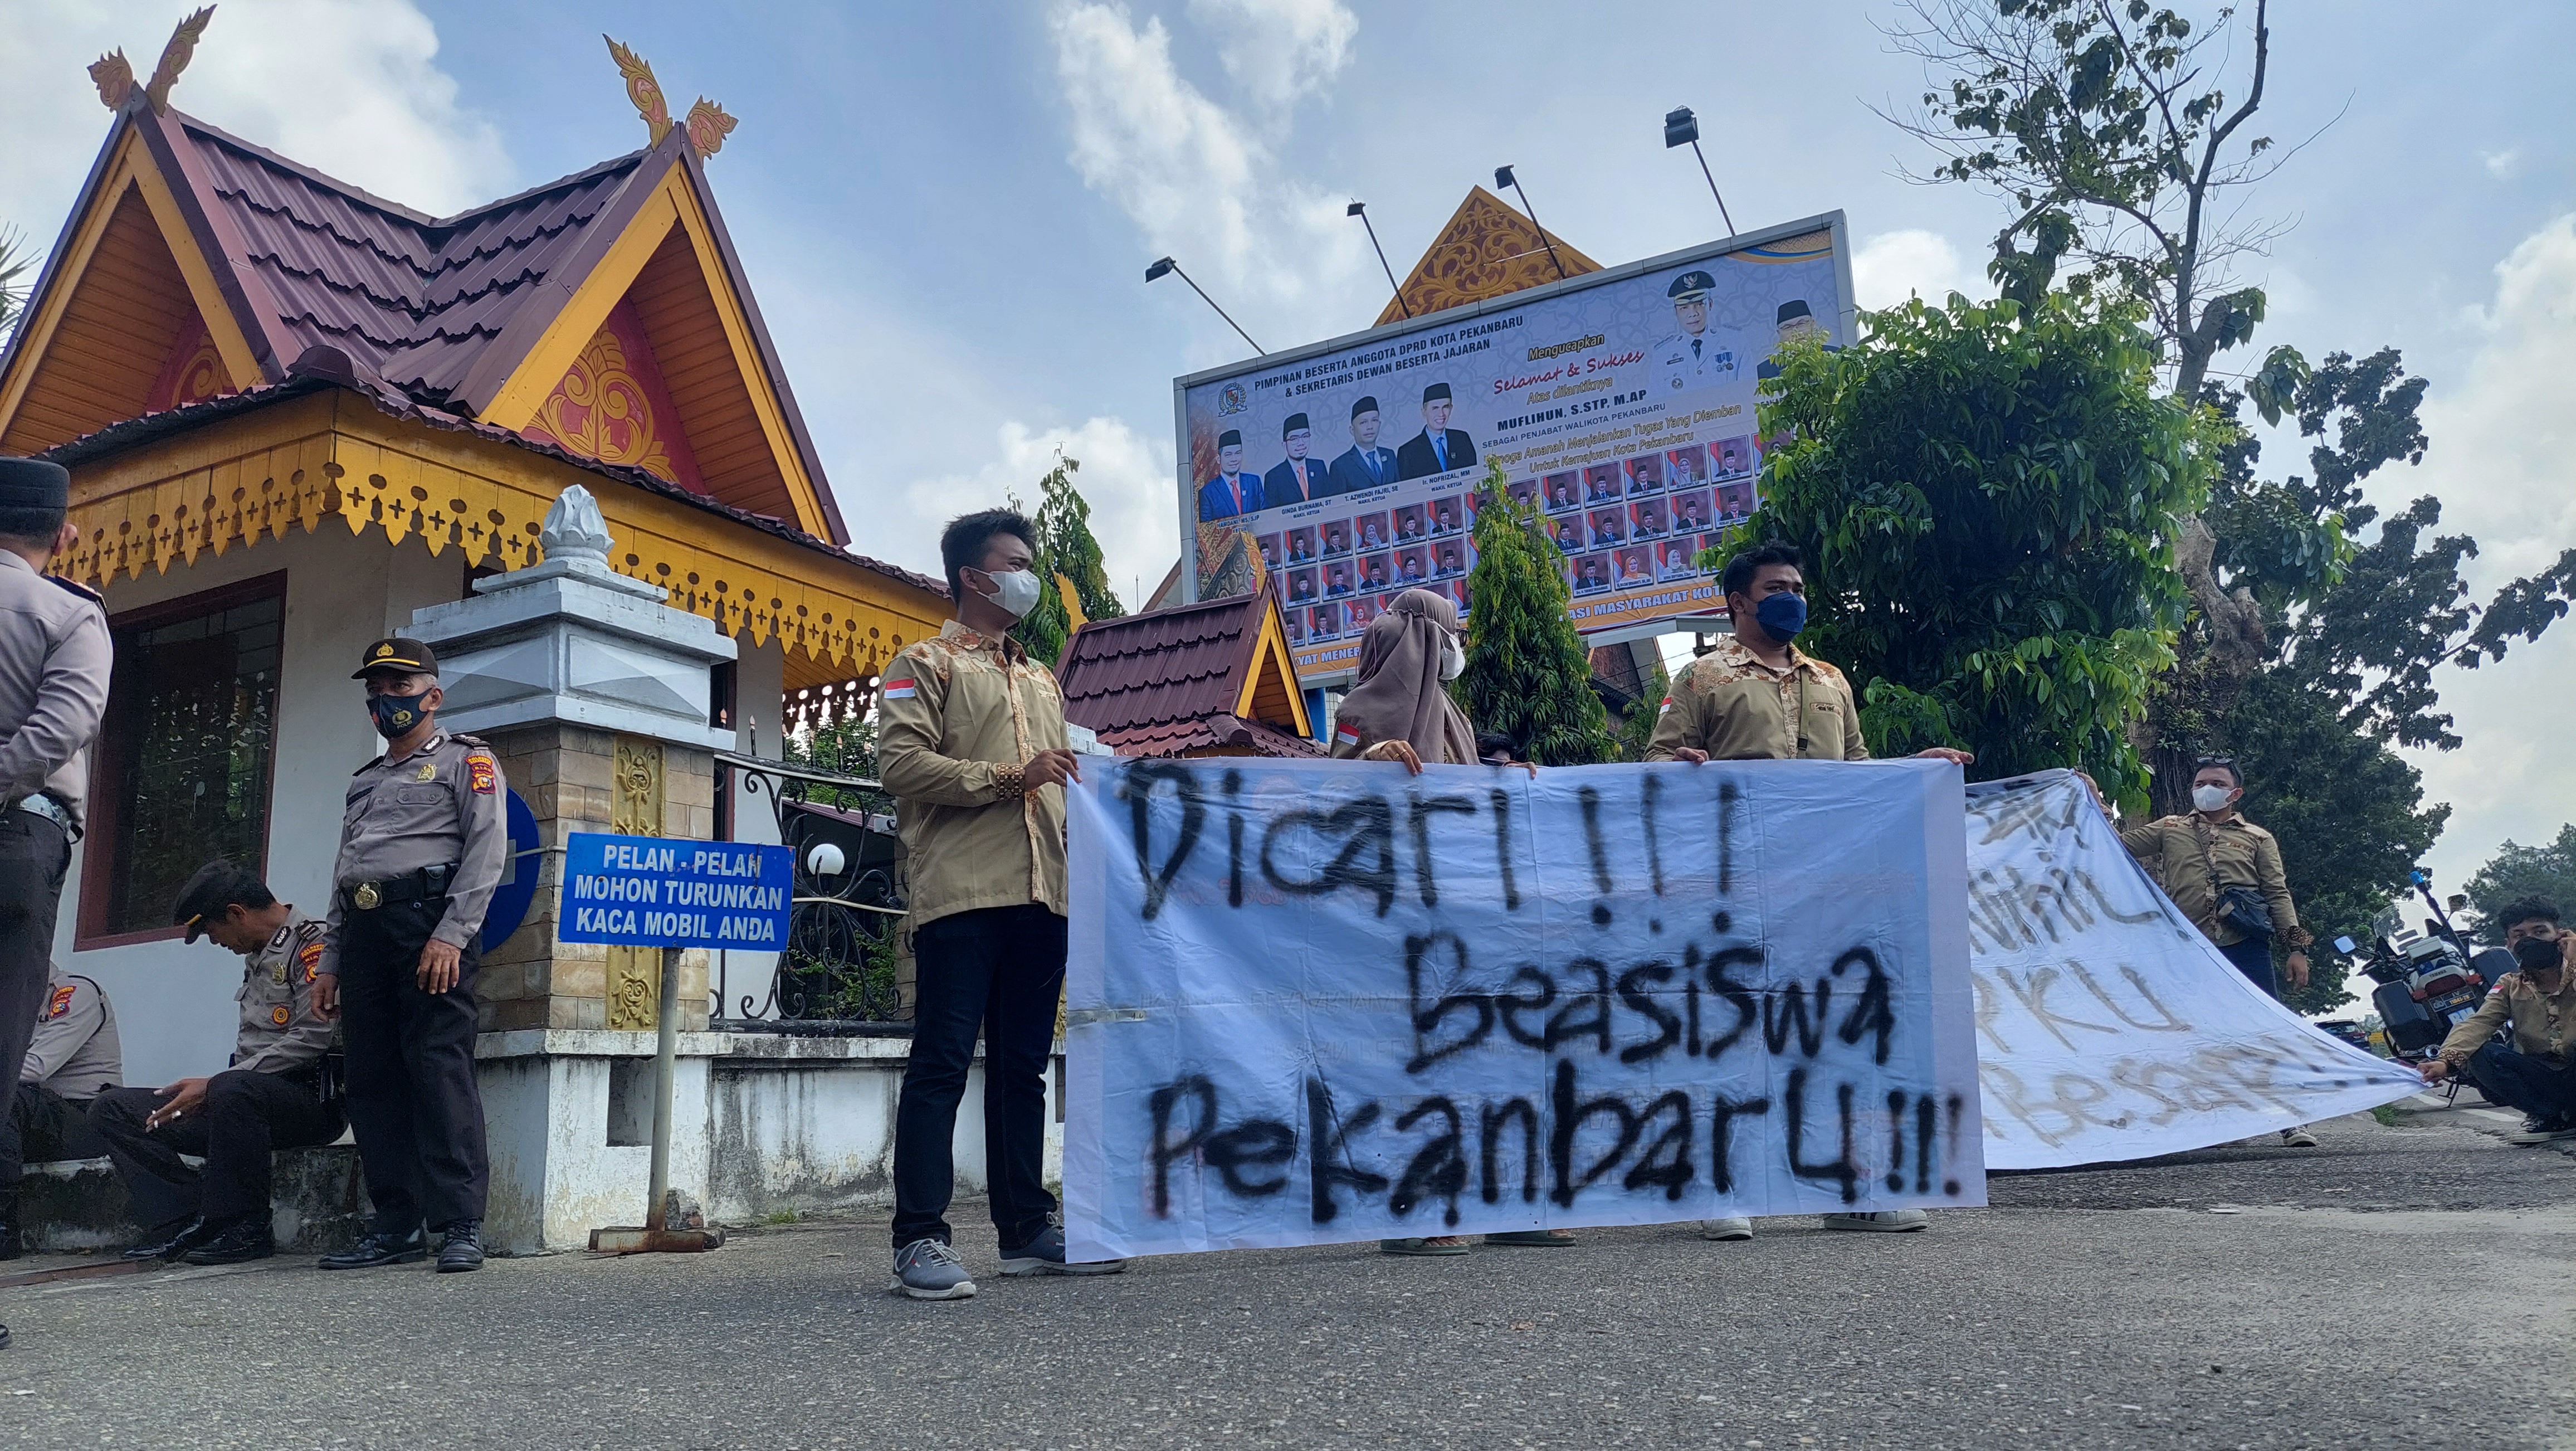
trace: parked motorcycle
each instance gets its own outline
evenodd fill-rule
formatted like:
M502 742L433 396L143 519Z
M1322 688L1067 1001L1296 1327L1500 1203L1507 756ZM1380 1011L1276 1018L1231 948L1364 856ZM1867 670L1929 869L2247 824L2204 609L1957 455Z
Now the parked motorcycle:
M2497 947L2473 953L2430 890L2429 877L2419 870L2412 879L2432 913L2420 933L2406 926L2402 909L2393 903L2375 916L2367 955L2348 937L2335 938L2334 947L2348 956L2360 956L2360 970L2377 984L2370 997L2383 1022L2386 1042L2397 1060L2417 1064L2432 1058L2454 1027L2474 1014L2498 978L2515 967L2511 954Z

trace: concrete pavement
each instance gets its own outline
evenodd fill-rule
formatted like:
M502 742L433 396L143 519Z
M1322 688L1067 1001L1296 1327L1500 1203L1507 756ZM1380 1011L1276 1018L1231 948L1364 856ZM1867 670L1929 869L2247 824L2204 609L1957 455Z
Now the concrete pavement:
M2576 1157L2501 1145L2489 1124L2453 1110L2386 1127L2362 1117L2321 1126L2322 1149L2226 1148L2115 1169L1996 1178L1991 1209L1943 1212L1926 1235L1828 1234L1813 1220L1766 1221L1751 1244L1703 1244L1685 1227L1584 1231L1574 1249L1482 1249L1461 1260L1391 1260L1351 1247L1154 1259L1112 1279L986 1280L972 1302L921 1305L887 1296L883 1221L800 1225L749 1233L711 1256L497 1261L479 1275L437 1277L418 1267L326 1277L301 1261L0 1289L17 1347L0 1355L0 1441L30 1446L1261 1447L2521 1447L2576 1446L2566 1330L2576 1299ZM990 1230L967 1227L959 1243L971 1266L992 1267Z

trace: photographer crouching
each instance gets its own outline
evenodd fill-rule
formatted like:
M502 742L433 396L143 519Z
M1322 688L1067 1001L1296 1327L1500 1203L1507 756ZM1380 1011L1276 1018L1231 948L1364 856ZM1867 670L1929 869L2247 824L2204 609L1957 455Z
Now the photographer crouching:
M2543 899L2524 899L2505 905L2494 918L2518 967L2498 980L2473 1016L2453 1027L2434 1058L2418 1066L2425 1079L2437 1082L2466 1071L2489 1100L2522 1111L2528 1116L2520 1132L2507 1136L2508 1142L2531 1145L2576 1137L2576 1061L2571 1061L2570 1032L2576 1032L2576 983L2567 966L2572 936L2561 929L2559 908ZM2489 1041L2509 1022L2510 1043Z

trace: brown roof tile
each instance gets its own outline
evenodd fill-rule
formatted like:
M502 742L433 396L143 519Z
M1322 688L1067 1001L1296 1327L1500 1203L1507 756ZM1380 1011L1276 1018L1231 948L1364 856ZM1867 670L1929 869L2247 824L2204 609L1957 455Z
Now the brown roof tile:
M1253 667L1265 613L1275 608L1270 594L1259 593L1172 607L1087 624L1074 635L1058 671L1068 721L1090 728L1122 755L1163 755L1228 744L1276 755L1320 754L1300 737L1260 721L1239 721L1231 714Z

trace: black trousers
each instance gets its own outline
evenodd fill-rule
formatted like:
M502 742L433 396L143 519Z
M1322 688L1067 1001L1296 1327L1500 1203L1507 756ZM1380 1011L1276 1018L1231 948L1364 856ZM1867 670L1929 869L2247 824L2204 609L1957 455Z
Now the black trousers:
M0 1068L6 1071L0 1082L14 1083L29 1047L51 975L50 960L61 888L70 857L70 843L62 828L51 820L15 809L0 811ZM14 1190L16 1177L13 1171L4 1186Z
M2279 995L2269 939L2248 937L2232 944L2219 947L2219 951L2254 985L2278 1001Z
M2576 1116L2576 1062L2555 1066L2542 1057L2522 1053L2495 1042L2480 1047L2471 1057L2469 1068L2480 1089L2490 1100L2545 1120Z
M421 902L387 902L376 909L343 913L338 965L346 1063L345 1111L356 1138L379 1231L403 1236L424 1225L433 1230L484 1217L488 1188L487 1134L472 1059L478 1024L474 986L480 946L470 942L462 951L458 981L446 993L428 994L417 985L418 957L447 906L442 898Z
M143 1124L165 1100L160 1089L132 1087L107 1090L91 1106L89 1120L128 1191L131 1217L156 1239L164 1238L197 1217L213 1220L266 1212L271 1208L271 1151L330 1143L344 1128L339 1108L323 1103L310 1079L231 1068L211 1078L200 1110L148 1132ZM182 1163L180 1154L201 1156L203 1171Z
M1044 1187L1045 1082L1067 952L1066 920L1035 904L960 913L932 921L915 932L918 1001L914 1035L896 1118L894 1247L923 1238L952 1239L945 1216L954 1188L953 1135L979 1031L986 1045L984 1117L991 1214L1004 1249L1023 1246L1045 1229L1057 1203Z
M4 1117L0 1119L0 1190L0 1219L6 1218L25 1162L94 1158L107 1152L105 1146L88 1128L85 1114L92 1100L67 1100L42 1083L19 1082Z

